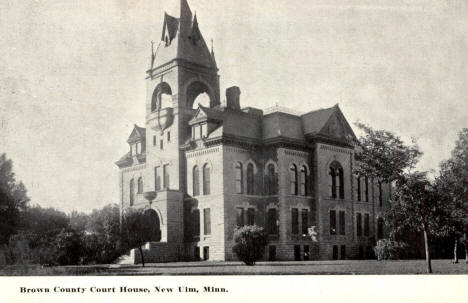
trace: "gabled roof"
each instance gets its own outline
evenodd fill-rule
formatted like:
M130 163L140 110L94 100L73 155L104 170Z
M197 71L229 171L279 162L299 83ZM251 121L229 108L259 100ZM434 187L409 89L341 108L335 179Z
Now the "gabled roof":
M304 134L312 134L319 133L323 128L337 108L337 104L334 107L312 111L301 116L302 122L303 124Z
M140 141L145 141L146 139L146 129L138 126L135 123L133 131L132 132L127 140L128 143L132 143Z
M222 121L225 113L224 112L219 110L206 107L203 106L199 104L199 106L196 112L193 117L189 122L189 126L195 124L199 122L206 121L208 120L221 122Z

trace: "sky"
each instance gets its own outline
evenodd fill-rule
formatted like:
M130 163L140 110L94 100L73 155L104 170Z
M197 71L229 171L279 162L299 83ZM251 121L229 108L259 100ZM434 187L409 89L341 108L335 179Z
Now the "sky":
M417 168L423 170L437 169L440 161L449 157L459 131L468 124L468 4L463 1L374 1L345 1L251 0L224 1L214 0L188 0L192 11L196 11L200 29L208 45L212 38L220 75L222 99L226 88L235 85L241 88L241 106L267 108L276 104L304 112L339 104L350 125L359 120L376 128L392 131L406 140L415 137L424 154ZM150 52L150 41L160 41L164 11L174 14L177 0L63 0L59 1L3 0L0 4L0 151L13 161L17 179L23 181L33 204L55 207L68 212L74 210L87 212L110 203L118 203L118 168L113 163L129 150L126 141L135 123L144 126L146 84L145 78Z

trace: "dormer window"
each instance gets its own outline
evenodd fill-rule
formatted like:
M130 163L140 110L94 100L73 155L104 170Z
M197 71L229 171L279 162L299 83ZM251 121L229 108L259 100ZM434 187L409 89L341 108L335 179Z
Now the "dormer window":
M141 152L141 142L137 142L135 143L130 145L131 148L130 153L131 151L131 156L135 156L141 154L142 150Z

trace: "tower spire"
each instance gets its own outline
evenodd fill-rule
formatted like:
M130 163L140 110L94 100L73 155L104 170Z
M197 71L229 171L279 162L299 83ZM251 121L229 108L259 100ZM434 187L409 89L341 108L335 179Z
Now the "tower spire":
M192 13L190 8L187 2L187 0L180 0L180 31L183 36L190 34L191 25L192 21Z

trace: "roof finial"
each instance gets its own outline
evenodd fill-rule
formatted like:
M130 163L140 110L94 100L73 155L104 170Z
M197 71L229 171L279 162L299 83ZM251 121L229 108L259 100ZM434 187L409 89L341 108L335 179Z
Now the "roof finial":
M214 41L212 37L211 40L211 52L213 55L214 51L214 47L213 44L214 46Z

